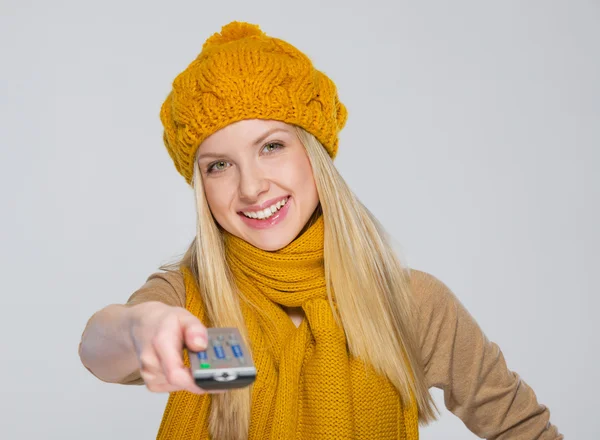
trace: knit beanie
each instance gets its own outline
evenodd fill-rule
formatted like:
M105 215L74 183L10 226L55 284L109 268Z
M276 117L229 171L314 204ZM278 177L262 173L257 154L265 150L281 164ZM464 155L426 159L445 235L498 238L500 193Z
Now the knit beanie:
M315 136L323 145L331 157L335 158L338 147L338 134L344 126L347 118L347 110L339 100L335 84L323 73L315 69L310 59L304 54L287 42L266 35L257 25L240 22L232 22L206 40L199 55L173 82L171 90L161 108L160 117L164 128L163 141L178 171L191 185L196 151L203 140L212 134L232 123L246 119L271 119L299 126Z

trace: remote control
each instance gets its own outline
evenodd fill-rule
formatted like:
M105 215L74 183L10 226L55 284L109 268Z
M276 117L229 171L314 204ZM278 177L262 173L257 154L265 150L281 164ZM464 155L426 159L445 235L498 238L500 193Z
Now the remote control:
M207 328L208 342L206 350L198 352L188 350L192 374L197 385L204 390L222 390L245 387L254 382L256 375L256 370L249 350L244 343L237 328Z

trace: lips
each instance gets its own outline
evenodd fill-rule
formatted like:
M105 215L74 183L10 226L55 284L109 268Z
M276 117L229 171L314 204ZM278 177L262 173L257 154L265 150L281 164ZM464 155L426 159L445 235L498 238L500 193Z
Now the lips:
M249 227L256 230L263 230L272 228L282 223L285 219L290 208L291 202L291 197L287 196L287 202L280 209L271 216L265 219L248 218L243 213L238 213L242 221ZM284 198L276 198L257 206L264 206L268 207ZM267 204L271 202L271 205Z
M254 205L248 206L243 209L238 211L238 215L239 214L243 215L243 212L252 212L261 211L273 205L282 200L291 197L288 195L284 196L282 196L268 200L265 202L259 205Z

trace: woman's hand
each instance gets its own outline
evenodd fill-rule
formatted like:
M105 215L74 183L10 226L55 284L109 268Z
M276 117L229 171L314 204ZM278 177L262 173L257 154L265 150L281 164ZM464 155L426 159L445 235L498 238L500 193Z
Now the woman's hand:
M209 393L196 385L189 369L183 363L182 351L184 346L193 351L200 351L205 349L207 345L207 332L205 327L198 318L182 307L174 307L155 301L134 305L136 310L132 315L130 326L130 333L140 366L140 373L148 389L153 392L170 392L184 390L197 394ZM224 391L209 391L219 393Z

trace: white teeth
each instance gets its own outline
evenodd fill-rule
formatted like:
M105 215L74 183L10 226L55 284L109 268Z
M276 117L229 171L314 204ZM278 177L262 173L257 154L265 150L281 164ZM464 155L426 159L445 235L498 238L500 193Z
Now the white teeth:
M247 217L258 219L265 219L271 216L285 205L287 201L287 197L286 199L280 201L270 207L265 209L261 211L251 212L242 212Z

